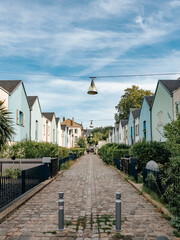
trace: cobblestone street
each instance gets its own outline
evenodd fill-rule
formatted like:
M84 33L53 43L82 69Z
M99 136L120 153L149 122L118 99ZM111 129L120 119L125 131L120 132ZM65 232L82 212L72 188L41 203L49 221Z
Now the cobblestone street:
M70 169L66 171L33 197L15 212L0 225L0 240L8 239L15 240L44 240L67 239L87 240L90 239L98 240L119 239L122 234L124 239L145 240L154 240L159 236L165 236L169 239L173 239L173 229L169 224L155 208L127 182L121 178L117 172L110 167L105 165L100 158L92 154L81 157ZM64 191L65 211L65 216L66 230L62 232L57 231L57 210L58 192ZM115 195L118 190L122 195L122 230L121 234L114 232L115 216Z

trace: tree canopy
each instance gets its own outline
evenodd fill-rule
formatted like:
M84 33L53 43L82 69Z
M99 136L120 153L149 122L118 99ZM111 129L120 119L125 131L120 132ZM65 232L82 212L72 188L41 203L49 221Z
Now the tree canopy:
M140 89L138 86L134 85L133 84L131 88L127 88L124 90L124 94L122 95L121 99L118 104L115 108L117 111L117 113L115 113L115 117L116 123L120 123L118 122L122 119L127 119L129 114L130 108L140 108L142 103L143 97L145 96L149 96L154 94L149 90L146 90Z

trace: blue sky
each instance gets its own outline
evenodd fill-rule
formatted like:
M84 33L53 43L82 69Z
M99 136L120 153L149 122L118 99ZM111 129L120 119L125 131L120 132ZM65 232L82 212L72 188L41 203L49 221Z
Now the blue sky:
M21 0L0 0L0 79L14 80L19 79L23 80L28 96L39 95L41 106L43 111L55 112L58 117L74 118L78 122L83 122L84 127L88 127L91 119L95 120L94 127L105 126L114 124L115 107L119 101L124 89L135 84L142 88L154 91L157 83L158 79L177 79L180 75L168 76L117 78L97 78L95 82L99 93L95 96L86 95L90 82L89 76L115 76L129 74L167 73L180 72L180 0L160 0L156 1L136 0L35 0L28 1Z

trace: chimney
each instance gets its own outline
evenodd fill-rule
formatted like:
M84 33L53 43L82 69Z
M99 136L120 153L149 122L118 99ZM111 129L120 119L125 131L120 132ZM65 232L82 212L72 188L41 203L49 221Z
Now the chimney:
M63 117L63 121L65 121L65 117Z
M74 124L74 117L72 117L72 127Z

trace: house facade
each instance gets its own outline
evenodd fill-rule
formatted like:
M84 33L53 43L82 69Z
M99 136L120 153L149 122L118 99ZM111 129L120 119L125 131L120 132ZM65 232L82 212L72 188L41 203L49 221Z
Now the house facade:
M128 144L131 145L132 145L136 142L134 141L138 139L134 137L136 136L135 133L136 135L135 130L135 124L136 124L136 129L138 125L138 121L140 120L136 120L136 123L135 122L135 118L136 119L139 117L140 109L138 108L131 108L130 111L128 122Z
M141 108L139 119L139 139L141 140L146 139L144 140L151 141L152 139L152 130L151 113L151 109L154 97L155 96L145 96L142 103Z
M62 146L62 134L61 125L60 118L56 118L56 142L58 146Z
M42 113L43 117L43 129L45 130L44 133L45 133L44 136L43 141L48 142L55 144L56 144L56 117L54 112L44 112Z
M178 119L177 118L177 114L180 114L180 87L174 91L173 92L173 101L174 115L174 120Z
M119 125L119 143L122 144L127 144L125 138L126 140L126 130L124 128L125 124L126 126L128 122L128 120L120 120Z
M27 95L24 86L23 82L20 80L1 80L0 83L1 90L4 89L8 95L8 101L7 102L7 97L5 101L6 103L6 107L8 104L8 110L11 114L12 121L15 134L12 137L12 142L18 142L24 139L30 139L30 107L27 99ZM4 96L7 96L6 94L5 94L0 97Z
M175 113L174 112L175 106L175 102L173 99L173 92L177 95L175 90L179 89L180 85L180 80L159 80L157 86L152 107L152 140L155 141L163 142L167 139L163 136L164 126L174 120Z
M8 108L8 101L9 95L7 91L0 86L0 101L3 102L4 102L3 105L7 110Z
M119 124L115 124L114 135L114 142L118 144L119 142Z
M82 125L74 121L74 118L72 118L72 120L68 118L69 119L65 119L65 117L63 117L63 123L62 121L61 126L65 134L67 131L67 140L65 135L65 141L64 141L66 145L66 139L67 141L67 147L69 148L78 146L77 145L78 139L81 137L83 137L83 129Z
M30 138L32 141L36 141L40 142L43 141L43 134L42 130L43 126L43 121L41 109L39 99L37 96L27 96L30 107L30 131L31 133Z

